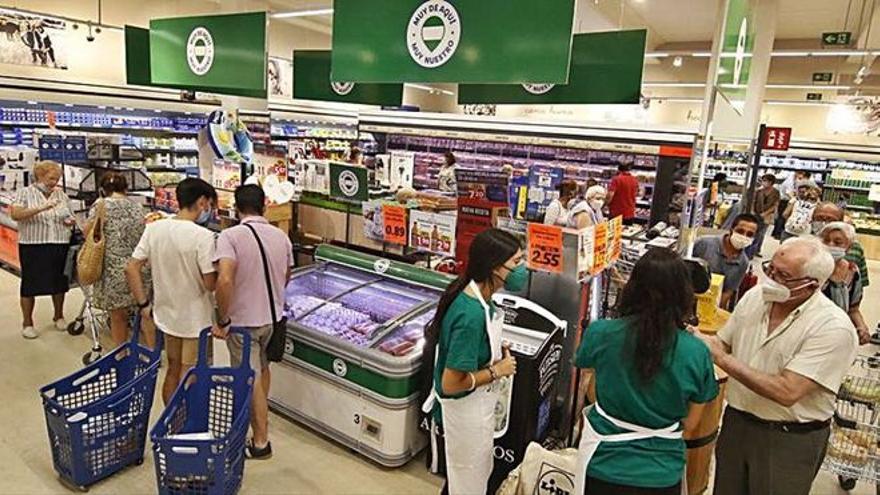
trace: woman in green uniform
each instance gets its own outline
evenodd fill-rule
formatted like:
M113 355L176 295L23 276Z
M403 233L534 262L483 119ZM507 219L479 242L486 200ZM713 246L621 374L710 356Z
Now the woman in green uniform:
M655 248L648 251L636 264L619 302L620 319L596 321L586 330L575 358L576 367L595 369L596 403L586 410L579 452L576 493L611 495L662 494L679 495L685 466L685 444L683 438L687 438L699 421L703 405L716 397L718 388L708 348L695 336L686 331L684 322L694 309L694 296L688 268L676 253L667 249Z
M517 372L515 358L501 345L502 315L491 303L491 296L501 288L515 292L524 288L527 276L519 241L509 233L496 229L489 229L476 236L470 245L467 271L450 285L440 300L436 314L426 333L426 349L435 349L435 359L426 351L426 363L434 362L432 391L423 409L433 412L434 426L443 425L448 493L455 495L485 494L493 465L494 412L499 388L496 382ZM437 439L432 434L432 456L437 459Z

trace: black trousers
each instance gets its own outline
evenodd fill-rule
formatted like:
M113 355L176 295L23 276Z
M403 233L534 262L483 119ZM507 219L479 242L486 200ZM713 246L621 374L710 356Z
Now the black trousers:
M585 485L585 495L680 495L681 491L681 482L673 486L664 488L650 488L636 487L611 483L596 479L588 476Z

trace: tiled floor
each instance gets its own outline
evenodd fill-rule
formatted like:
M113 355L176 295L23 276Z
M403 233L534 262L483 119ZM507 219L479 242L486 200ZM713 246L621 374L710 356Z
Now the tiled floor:
M40 339L26 342L19 335L18 278L0 270L0 319L7 322L5 331L0 332L0 471L0 494L49 494L68 492L58 482L51 462L41 404L37 392L39 386L79 368L81 355L88 350L90 341L86 336L74 337L48 328L51 312L49 300L38 301L38 324L43 327ZM274 416L270 420L275 456L269 461L248 463L242 494L296 493L311 494L428 494L437 492L441 480L427 473L420 458L402 468L394 470L384 469L295 424ZM133 468L92 487L91 494L126 494L156 493L152 458L148 449L144 465ZM815 494L843 493L837 486L836 477L822 472L813 490ZM872 263L872 278L875 282L865 296L867 301L880 301L880 263ZM880 320L880 304L863 304L868 321L874 323ZM73 317L81 300L78 292L73 292L67 307L68 316ZM875 492L871 486L861 483L854 493L866 494ZM154 417L158 415L161 406L157 403L153 410Z

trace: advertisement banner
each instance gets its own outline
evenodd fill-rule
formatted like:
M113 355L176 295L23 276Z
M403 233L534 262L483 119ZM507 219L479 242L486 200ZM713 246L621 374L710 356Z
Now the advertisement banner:
M505 205L509 204L509 186L510 176L507 172L500 170L470 169L457 167L455 171L459 198L466 198L484 200L497 204Z
M622 242L623 224L621 216L617 216L608 222L608 243L609 247L607 251L606 265L610 265L620 259L622 248Z
M533 165L529 170L528 198L525 213L525 218L530 221L540 221L543 219L547 206L555 199L559 197L559 187L564 177L564 172L561 168L542 165Z
M384 241L392 244L403 245L407 245L407 210L404 206L389 204L384 204L383 209L384 233Z
M369 200L368 187L368 170L364 167L348 164L336 162L330 162L330 195L331 199L348 202L359 203Z
M363 228L364 236L369 239L381 242L385 240L385 234L384 217L383 213L384 207L382 200L370 200L362 204L362 211L364 223Z
M497 219L509 216L509 208L485 199L459 197L458 204L456 247L456 258L462 271L466 269L469 250L474 237L483 231L494 226Z
M750 77L751 63L756 34L755 29L755 21L749 0L728 0L722 44L720 66L717 77L717 84L730 102L745 102Z
M590 273L595 276L605 270L607 266L608 236L608 222L602 222L594 226L594 237L593 246L594 250L593 261L593 265Z
M14 11L0 8L0 64L26 65L59 69L68 69L68 60L69 32L67 23L61 19Z
M561 227L534 223L529 223L527 228L528 248L528 256L527 267L532 270L554 273L562 273L563 267L563 235Z
M593 268L595 239L595 226L590 226L578 232L577 278L579 282L583 282L591 276L591 272Z
M293 99L293 66L290 60L273 57L269 57L267 64L267 84L269 96L288 99Z
M378 84L343 82L331 81L331 50L295 50L293 54L293 95L298 100L316 100L378 105L383 106L400 106L402 102L403 84Z
M392 191L402 188L413 188L413 179L415 160L415 153L406 151L392 151L390 155L390 186Z
M150 20L150 69L152 85L264 98L267 93L266 12L157 19Z
M628 30L573 35L573 39L569 80L567 84L517 84L513 85L463 84L459 86L458 101L459 105L480 103L503 104L637 104L640 100L647 30Z
M409 246L419 251L424 251L446 256L455 256L456 215L442 214L411 209L409 217Z
M212 184L215 189L229 191L233 191L238 187L242 185L242 165L238 163L222 160L215 160L213 164L212 177Z
M568 75L575 0L492 0L470 1L438 0L336 0L334 4L332 68L332 80L339 81L382 83L396 82L567 83Z

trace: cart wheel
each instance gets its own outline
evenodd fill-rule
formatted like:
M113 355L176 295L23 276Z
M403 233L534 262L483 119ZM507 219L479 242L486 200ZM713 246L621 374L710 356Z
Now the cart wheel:
M82 360L83 365L87 366L93 363L102 357L101 351L92 350L83 355Z
M856 486L857 480L853 478L847 478L842 476L838 476L839 484L843 490L849 491L853 490Z
M67 327L67 331L69 335L74 336L80 335L84 332L85 328L84 322L80 318L69 323Z
M143 464L144 460L142 457L134 462L134 465L139 466Z

